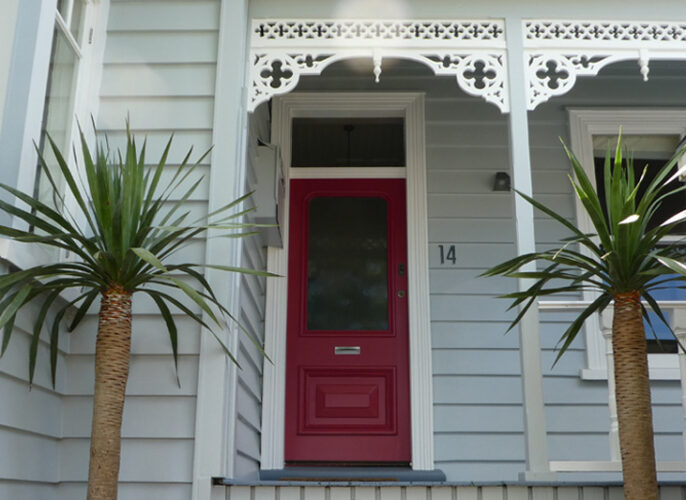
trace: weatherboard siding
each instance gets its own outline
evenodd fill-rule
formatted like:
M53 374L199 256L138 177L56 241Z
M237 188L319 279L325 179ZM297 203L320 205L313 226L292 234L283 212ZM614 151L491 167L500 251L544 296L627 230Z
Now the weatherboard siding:
M266 361L259 350L246 334L240 334L239 339L239 347L238 360L242 368L237 371L238 379L236 390L236 421L234 455L234 478L247 480L256 478L260 467L260 458L263 366ZM241 289L239 302L241 323L257 342L264 344L264 329L266 278L252 275L242 275L241 280ZM253 168L258 140L268 142L268 119L263 109L250 116L248 129L247 164L245 184L245 193L253 192L258 187ZM266 270L266 243L260 234L256 234L242 239L242 262L244 267L259 270ZM254 203L250 198L246 203L246 208L254 208ZM254 220L249 213L248 221Z
M38 313L40 304L31 304L18 314L10 342L4 355L0 360L0 445L0 456L0 498L20 498L30 500L48 498L56 494L56 484L59 480L60 441L63 423L61 398L65 388L65 360L69 347L69 339L65 331L61 332L56 383L53 388L50 372L48 336L44 329L38 346L37 363L33 386L29 389L28 356L33 330L33 320ZM6 273L8 268L0 263L0 274Z
M117 147L124 143L126 118L140 143L147 138L146 157L149 163L157 162L172 132L174 138L164 177L169 180L191 146L193 150L192 161L198 159L212 144L215 69L217 53L219 1L152 0L143 2L113 0L110 9L97 125L100 133L107 134L112 146ZM146 498L189 498L192 480L200 327L181 313L174 314L179 328L178 386L166 327L153 301L142 294L134 296L132 352L122 432L122 455L119 497L123 499ZM59 488L64 498L82 495L87 479L89 440L91 424L94 338L97 322L96 309L73 334L72 349L68 358L62 413L64 425L60 449L60 480L67 483ZM196 171L206 178L185 205L191 219L206 215L210 166L207 156ZM171 259L176 262L190 261L202 262L205 255L205 240L198 238Z

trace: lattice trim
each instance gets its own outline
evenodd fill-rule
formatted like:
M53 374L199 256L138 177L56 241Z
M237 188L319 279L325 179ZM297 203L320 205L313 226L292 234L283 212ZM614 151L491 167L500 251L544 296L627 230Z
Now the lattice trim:
M683 42L686 42L686 23L666 22L622 22L600 21L524 21L525 45L543 46L546 42L558 45L562 42L564 44L584 42L610 44L635 44L648 42L661 45L679 43L683 48Z
M391 43L401 42L403 46L424 45L428 42L438 43L475 42L505 45L504 22L497 20L467 20L461 21L417 20L254 20L252 28L252 47L298 45L315 41L319 43L354 44L374 42Z

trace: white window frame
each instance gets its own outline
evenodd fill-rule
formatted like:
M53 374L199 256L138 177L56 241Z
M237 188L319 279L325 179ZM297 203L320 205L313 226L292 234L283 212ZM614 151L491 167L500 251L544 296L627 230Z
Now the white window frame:
M35 52L33 53L32 70L29 84L31 97L25 111L26 119L21 141L21 150L16 188L31 195L35 188L38 159L34 144L38 142L41 132L54 33L58 26L65 27L65 22L58 12L56 0L45 0L41 2L37 31ZM89 141L95 140L89 117L96 117L99 105L98 92L102 75L102 64L105 44L107 17L109 9L109 0L85 0L84 18L82 35L84 40L78 54L79 60L74 83L72 112L73 118L68 129L69 144L74 144L78 137L77 119L82 126ZM0 259L8 261L21 268L54 262L56 258L66 259L70 257L62 252L57 256L42 246L22 244L7 238L0 238ZM71 166L75 166L73 155L73 148L69 147L64 157ZM14 218L13 227L25 228L24 223ZM67 200L69 209L73 208L74 200ZM17 31L21 30L22 26L16 26Z
M428 273L428 245L424 110L424 97L422 93L292 93L274 99L272 106L272 142L281 147L286 187L282 226L283 248L268 247L268 270L284 277L267 281L265 329L265 350L272 362L265 362L263 378L261 470L283 469L284 465L284 431L285 409L287 281L289 223L288 218L288 181L293 178L406 178L407 195L408 265L409 295L409 331L412 470L434 470L433 435L433 406ZM405 118L406 168L290 168L291 126L293 117L392 117Z
M686 109L662 108L569 108L568 112L569 116L571 147L595 187L594 156L592 137L596 135L610 135L617 134L621 125L623 134L662 135L673 135L686 136ZM586 321L585 334L587 366L581 373L583 379L607 379L607 371L606 346L601 331L600 321L595 314L596 320ZM678 354L648 354L650 379L680 380ZM577 224L582 232L592 232L592 224L579 200L575 196ZM584 301L594 300L594 292L584 292Z

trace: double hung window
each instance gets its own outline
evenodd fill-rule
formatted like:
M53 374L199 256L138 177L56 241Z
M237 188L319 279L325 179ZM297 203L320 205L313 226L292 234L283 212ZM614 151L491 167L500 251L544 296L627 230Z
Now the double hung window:
M39 164L36 169L36 176L34 194L42 201L59 207L51 185L43 169L47 168L59 187L63 181L54 156L47 140L48 134L67 158L71 160L72 139L75 129L75 117L82 114L79 92L83 90L85 49L91 36L90 31L86 34L86 23L90 5L89 0L58 0L56 8L50 62L39 144L39 150L45 161L45 165Z
M627 160L632 164L635 180L644 176L638 191L638 199L643 193L647 185L652 182L656 174L671 158L681 142L681 137L677 134L659 134L647 135L623 135L622 142L624 151L628 156ZM677 353L677 343L669 329L655 313L649 313L650 321L645 324L649 353ZM595 180L601 204L605 208L604 169L605 155L607 150L614 150L618 139L618 135L597 135L593 137ZM664 199L647 227L652 229L672 216L686 208L686 193L682 191ZM679 283L671 284L667 283L651 293L653 297L659 301L686 301L686 290L680 288ZM686 224L681 223L663 241L665 246L682 240L686 234ZM679 188L683 182L675 178L666 189L673 190ZM665 309L664 314L668 321L672 318L671 310Z
M673 154L686 133L686 109L617 108L569 109L571 141L572 148L580 160L588 176L595 184L603 202L603 164L607 148L616 146L618 132L622 127L622 141L626 150L631 152L638 176L647 165L647 176L651 177ZM653 316L654 334L649 326L646 333L649 343L649 365L651 378L666 379L679 379L679 369L675 343L669 329ZM584 378L603 378L607 377L606 364L606 346L600 330L600 321L586 321L587 368L581 373ZM686 207L686 195L679 193L664 203L654 219L656 224ZM675 286L659 290L653 295L660 301L686 301L686 292ZM592 232L592 225L581 205L577 202L577 223L582 232ZM686 227L679 226L663 243L668 244L681 239L686 232ZM583 299L590 300L594 298L591 292L587 292ZM670 306L663 310L671 317Z

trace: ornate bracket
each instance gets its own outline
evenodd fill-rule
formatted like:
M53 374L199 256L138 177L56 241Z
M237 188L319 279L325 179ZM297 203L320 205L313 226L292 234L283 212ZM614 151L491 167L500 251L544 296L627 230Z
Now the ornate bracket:
M383 58L401 58L413 60L429 66L438 75L454 75L460 88L471 95L480 96L497 106L504 113L509 111L506 73L504 26L501 21L406 21L314 20L255 20L252 27L251 78L247 109L252 112L258 105L274 96L290 92L296 86L301 75L319 75L328 65L344 59L370 57L374 64L374 79L378 82L381 77Z
M525 56L527 60L527 71L528 109L532 110L552 97L567 93L574 85L578 76L594 76L604 67L612 63L625 60L637 60L640 72L644 80L648 79L650 59L686 59L686 24L681 23L578 21L527 20L523 22Z

